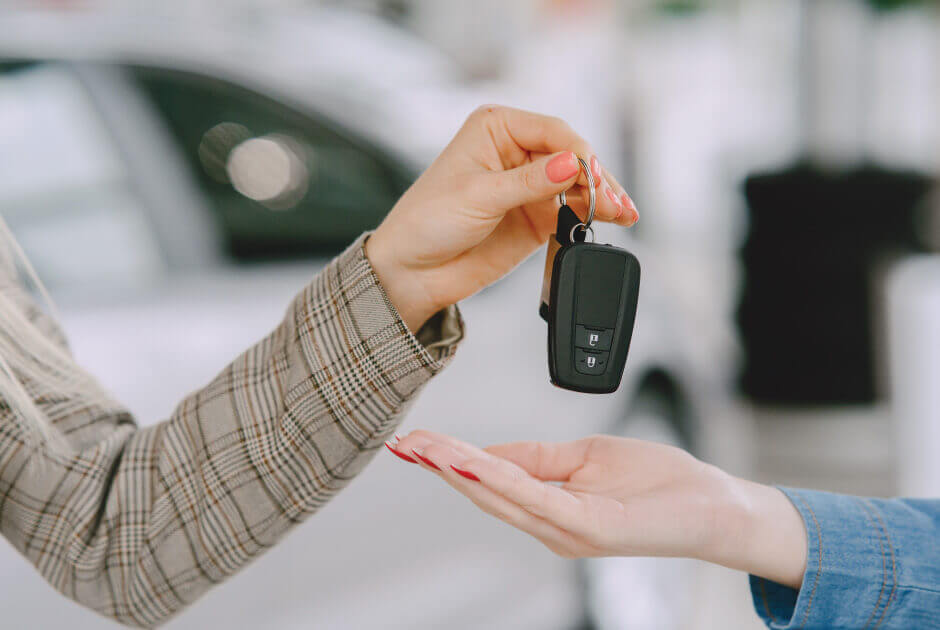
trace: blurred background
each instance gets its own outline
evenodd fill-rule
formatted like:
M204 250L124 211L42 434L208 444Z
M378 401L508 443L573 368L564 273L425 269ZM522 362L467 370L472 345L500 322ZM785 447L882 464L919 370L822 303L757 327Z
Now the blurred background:
M75 354L147 425L167 417L176 403L277 323L293 293L362 231L374 227L477 105L496 102L562 116L587 138L638 203L642 220L634 230L600 226L598 239L627 247L640 258L644 276L634 340L623 385L616 395L592 397L554 389L547 377L544 324L537 314L542 252L503 281L462 304L469 331L457 359L422 395L403 428L432 427L478 443L523 439L564 440L599 432L669 441L737 474L769 482L864 494L940 495L940 209L934 182L940 166L940 2L896 0L522 0L190 1L137 2L59 0L42 3L0 3L0 208L59 305ZM635 559L580 562L559 559L525 536L488 518L429 476L380 454L359 479L288 539L169 623L168 628L403 628L586 630L762 627L751 608L746 576L692 561ZM11 547L1 545L0 602L3 628L117 627L57 595Z

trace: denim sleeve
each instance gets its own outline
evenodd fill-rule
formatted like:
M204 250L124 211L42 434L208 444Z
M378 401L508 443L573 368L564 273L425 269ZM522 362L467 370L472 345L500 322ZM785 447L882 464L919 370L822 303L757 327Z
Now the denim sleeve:
M875 499L799 489L781 488L800 512L807 530L808 550L806 570L801 588L797 590L754 576L749 577L755 610L767 625L774 630L807 629L889 629L940 628L940 500L900 499Z

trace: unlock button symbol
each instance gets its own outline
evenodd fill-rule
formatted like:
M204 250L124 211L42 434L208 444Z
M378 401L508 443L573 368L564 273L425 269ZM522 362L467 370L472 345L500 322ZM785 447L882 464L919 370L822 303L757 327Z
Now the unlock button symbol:
M597 328L593 328L578 324L575 327L575 341L574 346L592 350L608 351L611 347L613 329Z

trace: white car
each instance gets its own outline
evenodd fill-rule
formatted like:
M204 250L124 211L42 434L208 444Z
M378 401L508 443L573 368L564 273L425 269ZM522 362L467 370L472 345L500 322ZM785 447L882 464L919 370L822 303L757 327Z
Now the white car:
M33 15L5 18L0 49L0 210L56 297L76 357L125 403L144 426L167 417L175 404L278 323L290 299L334 253L378 222L471 107L455 106L438 119L451 121L435 136L404 104L419 97L398 93L410 67L421 66L424 96L434 86L442 97L426 97L423 111L436 111L459 91L456 75L416 41L369 19L334 12L284 25L241 24L246 32L152 32L108 18ZM173 628L587 628L598 619L594 572L553 555L531 539L478 513L474 507L421 470L381 452L363 474L293 535L169 624ZM639 309L623 385L613 396L582 395L554 388L547 377L545 324L537 315L543 252L501 282L462 303L468 334L452 365L427 387L405 421L404 430L426 426L482 444L520 439L565 440L597 432L623 433L640 408L686 441L693 437L697 405L677 313L657 279L656 257L620 230L608 228L598 235L634 250L645 269ZM0 601L8 627L98 628L108 623L55 595L10 547L1 546ZM292 54L321 37L345 50L320 62ZM386 53L382 46L394 48L386 74L361 59Z

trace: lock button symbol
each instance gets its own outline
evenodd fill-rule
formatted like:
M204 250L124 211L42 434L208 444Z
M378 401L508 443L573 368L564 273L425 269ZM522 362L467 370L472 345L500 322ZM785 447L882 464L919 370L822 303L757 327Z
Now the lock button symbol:
M609 352L605 352L585 351L580 348L575 348L575 369L582 374L595 375L599 375L605 372L609 359Z

